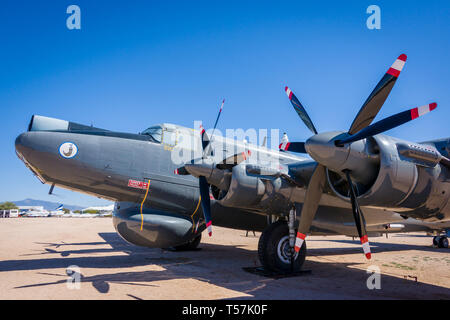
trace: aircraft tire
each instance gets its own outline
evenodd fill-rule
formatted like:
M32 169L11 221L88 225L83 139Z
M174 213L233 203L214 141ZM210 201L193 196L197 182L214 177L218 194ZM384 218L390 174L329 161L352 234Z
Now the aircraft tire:
M266 228L261 235L258 245L258 251L259 259L262 265L267 271L281 273L287 273L291 272L291 268L289 248L289 233L288 226L286 221L277 221ZM296 253L292 271L297 272L301 270L306 257L306 242L304 242L299 253Z
M177 251L188 251L197 249L197 248L201 241L201 232L199 235L187 243L177 246L176 246L173 248Z
M439 242L439 248L448 248L449 246L449 242L447 237L440 237Z
M434 236L433 239L433 245L435 246L439 246L439 241L440 237L438 236Z

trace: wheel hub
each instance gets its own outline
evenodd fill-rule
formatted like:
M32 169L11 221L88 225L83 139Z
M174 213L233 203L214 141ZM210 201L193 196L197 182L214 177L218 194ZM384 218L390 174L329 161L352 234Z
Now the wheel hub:
M279 258L283 263L290 264L291 260L292 252L294 253L294 260L296 260L298 255L298 253L292 250L289 244L289 236L287 235L280 239L278 243L277 248L277 254Z

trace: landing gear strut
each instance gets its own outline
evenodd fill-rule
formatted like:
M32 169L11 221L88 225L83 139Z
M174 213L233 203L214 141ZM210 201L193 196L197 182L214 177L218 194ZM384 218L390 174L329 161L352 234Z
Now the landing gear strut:
M265 270L277 273L292 273L299 272L305 260L306 254L306 244L304 241L299 253L295 252L294 247L291 243L291 238L287 221L279 220L266 228L261 235L258 245L258 253L260 261ZM295 230L294 232L294 243L295 245Z
M289 217L288 225L289 231L289 243L290 249L289 247L290 252L290 256L291 272L292 274L294 271L294 267L295 247L295 239L296 241L295 232L295 226L296 212L295 207L290 210Z

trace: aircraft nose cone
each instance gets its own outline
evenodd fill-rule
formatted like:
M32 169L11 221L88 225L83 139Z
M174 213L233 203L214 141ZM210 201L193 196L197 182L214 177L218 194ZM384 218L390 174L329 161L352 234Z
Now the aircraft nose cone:
M23 155L24 155L31 145L31 143L27 133L22 133L16 138L15 143L15 148L17 152Z
M349 154L349 149L348 145L341 147L337 147L335 144L335 140L342 139L343 135L347 134L340 132L328 132L326 133L321 133L313 136L306 141L305 146L306 150L311 157L316 161L321 164L326 166L331 169L339 170L340 166L345 162Z
M39 162L40 163L44 162L48 160L48 155L50 155L54 149L52 141L50 140L48 136L43 136L37 132L24 132L17 137L15 141L15 149L17 154L21 160L25 160L29 163Z

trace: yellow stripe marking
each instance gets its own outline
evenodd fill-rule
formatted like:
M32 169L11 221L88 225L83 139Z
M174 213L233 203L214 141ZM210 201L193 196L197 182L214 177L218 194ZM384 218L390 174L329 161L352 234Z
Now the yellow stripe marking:
M143 227L143 212L142 212L144 201L145 203L149 190L150 184L150 180L148 180L148 184L147 186L146 193L140 207L141 220L141 224L140 231L142 231Z
M194 230L195 222L193 218L197 211L198 211L201 201L201 196L199 196L199 200L196 208L194 212L191 217L193 223L192 230L193 232Z

